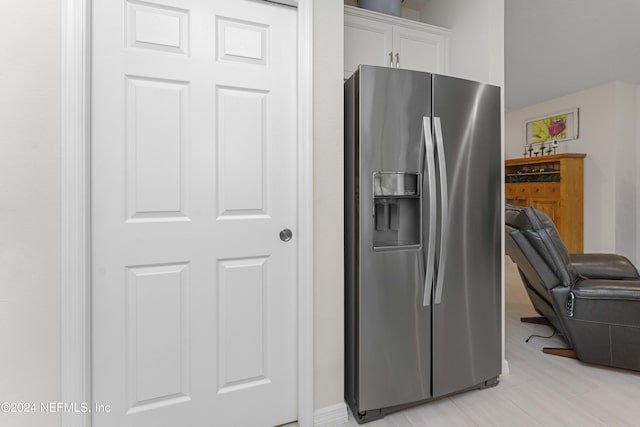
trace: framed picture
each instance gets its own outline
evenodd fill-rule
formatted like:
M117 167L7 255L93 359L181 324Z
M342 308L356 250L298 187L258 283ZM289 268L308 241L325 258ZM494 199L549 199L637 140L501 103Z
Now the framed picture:
M525 144L528 145L554 141L558 142L576 139L578 138L578 108L561 112L551 115L536 118L525 121L524 125L525 131Z

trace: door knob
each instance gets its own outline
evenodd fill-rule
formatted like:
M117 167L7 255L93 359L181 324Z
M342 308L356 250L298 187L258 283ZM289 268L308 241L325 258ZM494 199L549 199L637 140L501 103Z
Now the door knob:
M287 242L291 240L293 234L291 230L289 229L283 229L279 234L281 240L285 242Z

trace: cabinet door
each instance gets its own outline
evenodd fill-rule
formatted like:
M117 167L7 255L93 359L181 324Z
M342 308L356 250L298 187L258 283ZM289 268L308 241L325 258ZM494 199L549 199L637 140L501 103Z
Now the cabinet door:
M382 66L390 66L390 56L392 52L392 25L382 22L345 14L344 21L345 26L344 31L344 78L350 77L360 64Z
M530 190L530 183L511 183L505 185L505 189L506 197L515 199L526 200L529 198Z
M532 197L530 200L530 206L546 214L554 223L561 234L561 238L565 239L565 236L562 236L562 228L560 222L559 209L560 211L560 204L559 200L539 198Z
M393 41L394 65L399 68L444 74L448 72L446 53L448 40L446 36L426 31L421 31L416 29L394 26L393 31Z

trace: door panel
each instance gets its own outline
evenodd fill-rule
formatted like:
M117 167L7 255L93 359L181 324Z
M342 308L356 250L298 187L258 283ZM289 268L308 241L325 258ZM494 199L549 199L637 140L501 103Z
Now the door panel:
M127 268L127 275L125 285L127 289L126 302L126 315L129 320L126 340L128 379L127 383L129 412L133 413L147 410L150 402L161 403L166 405L187 401L189 396L188 367L187 363L189 354L187 322L188 306L188 280L189 266L186 262L166 265L150 265ZM163 334L158 334L156 330L162 330Z
M558 215L559 209L559 200L554 200L539 198L531 198L530 205L536 209L546 214L554 223L558 228L560 219Z
M217 191L218 203L218 214L220 218L237 216L258 215L268 216L267 201L269 168L265 135L267 110L268 92L226 87L216 87L218 135L217 157L218 161ZM245 126L250 122L252 126ZM253 153L252 157L246 154Z
M437 75L434 79L434 117L440 117L447 169L448 197L448 216L444 234L447 243L446 264L441 303L434 303L433 372L434 396L442 396L480 383L499 375L501 367L501 263L500 246L502 227L500 223L501 213L500 187L502 168L500 161L500 89L493 86Z
M389 66L391 61L390 56L392 53L392 34L393 26L382 22L362 18L346 14L344 18L345 22L344 35L345 44L344 51L344 78L350 77L360 64L366 65L383 66Z
M93 401L111 405L111 413L93 413L93 426L271 426L293 421L297 411L296 344L296 9L250 0L159 0L154 2L97 0L93 1L92 90L92 313ZM277 238L281 229L292 228L294 238L286 243Z
M186 82L161 80L126 76L126 120L128 124L127 133L126 172L128 177L126 190L127 220L144 221L151 218L167 220L185 218L186 188L186 158L185 153L187 142L187 118L188 86Z
M268 258L260 257L249 259L239 259L219 260L217 264L218 292L217 300L218 324L218 386L221 394L239 387L246 388L256 384L270 382L264 366L265 354L265 316L267 312L265 293L265 280L267 276Z
M394 55L398 53L396 67L400 68L435 73L446 73L446 37L441 35L398 26L393 26L393 49Z

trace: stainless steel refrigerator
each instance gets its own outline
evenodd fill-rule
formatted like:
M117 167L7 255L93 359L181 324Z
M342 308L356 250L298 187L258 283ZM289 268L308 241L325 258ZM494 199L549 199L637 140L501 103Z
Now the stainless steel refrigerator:
M366 422L402 408L462 391L496 385L501 371L501 196L501 143L500 88L493 86L446 76L383 67L361 66L345 84L345 398L358 422Z

